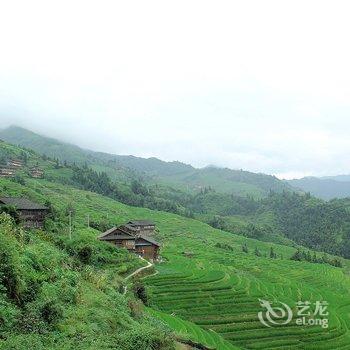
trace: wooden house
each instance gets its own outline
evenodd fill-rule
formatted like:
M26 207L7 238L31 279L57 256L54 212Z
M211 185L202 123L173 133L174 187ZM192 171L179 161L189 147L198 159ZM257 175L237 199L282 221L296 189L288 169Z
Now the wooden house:
M154 261L158 260L159 256L159 254L160 244L154 240L150 237L145 235L141 235L136 238L135 243L135 253L143 257L152 261Z
M44 174L43 170L40 169L36 167L34 167L30 169L30 173L31 177L36 178L43 178Z
M0 206L11 206L15 207L23 224L24 227L29 228L39 228L43 226L43 223L48 212L48 208L24 198L6 197L0 197Z
M99 238L100 240L109 242L119 247L123 247L129 250L134 250L135 248L135 236L124 230L123 227L113 227L100 235Z
M8 163L9 166L15 168L21 168L23 165L23 161L19 159L11 159Z
M1 167L0 170L0 177L11 177L15 176L16 170L16 169L8 167Z
M125 226L126 226L135 230L140 234L151 235L154 233L155 229L155 223L151 221L147 220L137 220L133 221L129 221Z
M160 244L150 237L140 233L134 228L133 230L124 225L125 226L114 227L103 233L99 237L100 240L108 242L119 247L123 247L143 257L152 261L157 260L159 256L159 252Z

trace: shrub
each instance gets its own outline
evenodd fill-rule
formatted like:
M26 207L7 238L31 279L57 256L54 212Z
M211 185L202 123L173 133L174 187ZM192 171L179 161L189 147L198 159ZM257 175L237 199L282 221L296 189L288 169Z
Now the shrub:
M44 303L41 308L41 315L43 319L46 323L50 325L54 324L62 317L63 313L61 308L58 304L53 301L49 301L45 303Z
M174 343L170 333L166 331L166 330L148 326L149 325L135 325L131 330L120 336L118 343L118 349L123 350L138 350L142 349L147 350L174 350Z
M133 284L133 292L135 296L136 297L142 301L145 305L149 305L149 300L146 288L143 283L139 280Z
M18 224L20 223L20 219L19 214L15 207L14 206L6 205L5 205L0 207L0 213L4 213L7 214L12 217L15 223Z
M78 254L79 258L83 263L88 264L91 262L93 252L93 248L91 246L87 245L84 246L78 249Z
M0 221L0 286L3 286L5 292L8 298L17 302L20 302L21 292L23 289L22 282L20 276L20 267L18 255L19 246L14 238L9 235L12 233L7 231L11 226L11 219L3 214L2 214L2 226Z

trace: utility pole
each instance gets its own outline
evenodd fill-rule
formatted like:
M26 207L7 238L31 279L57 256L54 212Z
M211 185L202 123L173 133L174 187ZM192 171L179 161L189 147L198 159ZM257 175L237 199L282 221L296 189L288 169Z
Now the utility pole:
M73 211L69 210L69 237L71 241L72 238L72 212Z

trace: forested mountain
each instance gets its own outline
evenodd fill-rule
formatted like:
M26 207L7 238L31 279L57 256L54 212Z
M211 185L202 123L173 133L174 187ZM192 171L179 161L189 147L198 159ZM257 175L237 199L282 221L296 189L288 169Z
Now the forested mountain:
M255 198L261 198L267 195L270 190L277 192L291 189L290 185L270 175L252 173L247 171L208 167L201 169L197 169L191 166L177 161L167 162L154 158L145 159L139 157L114 155L82 149L76 146L42 136L22 128L12 126L0 132L0 138L8 142L28 148L45 155L70 163L85 164L98 171L103 171L113 178L120 180L130 180L136 172L145 182L161 183L192 192L197 192L204 188L209 187L223 193L245 196L249 195Z
M343 198L350 197L350 176L345 176L325 177L321 178L313 177L307 177L300 179L296 179L288 181L288 183L296 188L301 190L305 192L309 192L316 197L328 200L335 198Z

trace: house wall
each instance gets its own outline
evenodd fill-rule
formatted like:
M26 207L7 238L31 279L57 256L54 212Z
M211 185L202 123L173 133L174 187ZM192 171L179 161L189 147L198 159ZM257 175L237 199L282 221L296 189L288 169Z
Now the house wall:
M135 251L138 254L145 258L154 261L152 260L157 260L158 256L158 247L157 247L153 245L148 245L150 246L136 246Z
M43 227L43 223L45 219L46 214L47 214L46 210L18 210L19 216L21 220L23 223L24 227L31 228L39 228Z
M116 240L112 242L119 247L123 247L129 250L134 250L135 248L135 241L133 240Z

